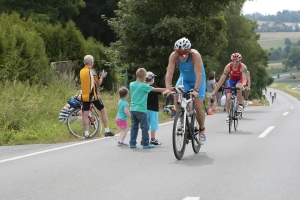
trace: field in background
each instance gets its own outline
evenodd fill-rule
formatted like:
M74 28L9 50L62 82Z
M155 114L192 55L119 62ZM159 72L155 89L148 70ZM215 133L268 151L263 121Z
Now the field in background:
M285 38L289 38L292 43L296 43L299 41L300 37L300 32L265 32L261 33L257 33L260 35L260 39L258 42L261 46L263 49L270 50L270 48L272 48L276 49L280 47L284 48L285 46L284 42ZM268 66L266 70L269 75L273 75L291 71L293 71L296 69L284 69L283 65L282 64L282 60L277 60L279 61L270 61Z
M300 32L264 32L260 33L257 34L260 34L260 38L258 42L262 47L264 49L269 50L273 47L275 49L277 49L279 47L280 47L284 48L285 46L284 42L285 38L289 38L292 43L297 43L300 38Z

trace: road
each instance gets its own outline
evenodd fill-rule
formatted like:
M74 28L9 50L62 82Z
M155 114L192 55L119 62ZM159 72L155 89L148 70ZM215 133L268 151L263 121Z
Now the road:
M115 200L130 200L134 199L153 200L248 200L300 199L300 161L299 157L300 147L299 121L300 103L294 98L280 91L276 91L278 99L270 106L253 106L245 108L243 119L239 121L238 130L228 134L228 127L225 121L227 115L223 112L206 117L206 128L207 140L197 155L193 153L191 143L187 147L183 159L179 161L174 157L171 140L172 123L161 124L156 137L164 144L153 149L143 149L139 144L137 149L117 146L117 137L96 139L73 143L0 147L0 200L54 200L63 200L67 199L78 200L86 199ZM272 92L276 90L268 88L268 92ZM126 141L130 140L128 134Z

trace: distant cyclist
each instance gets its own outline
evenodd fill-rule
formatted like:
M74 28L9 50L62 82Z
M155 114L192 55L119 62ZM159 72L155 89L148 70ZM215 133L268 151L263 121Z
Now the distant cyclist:
M244 106L243 100L242 91L246 85L247 80L246 75L247 77L247 69L246 65L241 62L242 57L241 54L237 53L232 53L231 58L232 62L229 63L225 66L223 75L221 76L220 80L217 85L212 94L212 97L214 97L218 91L218 90L222 85L229 75L229 80L228 82L230 87L232 87L236 86L236 87L241 89L242 90L237 90L237 96L239 104L238 109L239 113L243 112L243 104ZM231 96L231 89L230 91L227 98L226 109L229 114L229 104ZM229 121L229 117L227 117L226 122L228 125Z
M274 103L274 95L272 95L272 103Z
M276 93L274 91L274 97L276 100Z

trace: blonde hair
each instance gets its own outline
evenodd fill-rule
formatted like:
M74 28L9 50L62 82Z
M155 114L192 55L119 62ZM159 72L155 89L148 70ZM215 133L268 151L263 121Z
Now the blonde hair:
M129 91L126 87L122 86L119 90L119 97L122 98L126 97L126 96L129 92Z
M146 77L147 73L147 71L143 68L139 68L138 70L137 68L136 75L136 76L138 79L142 79Z

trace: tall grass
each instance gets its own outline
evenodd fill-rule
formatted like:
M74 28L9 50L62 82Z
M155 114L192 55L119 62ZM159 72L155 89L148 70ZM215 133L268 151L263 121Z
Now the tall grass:
M65 123L58 122L58 115L65 104L70 97L80 93L80 86L78 86L73 75L60 74L60 77L53 77L47 86L31 85L27 82L11 81L4 82L0 89L1 104L2 106L0 114L0 145L15 145L26 144L49 143L65 142L76 141L77 139L70 134ZM114 132L120 132L115 122L115 117L117 112L117 108L119 97L115 91L105 92L102 87L100 90L100 96L108 112L109 124L109 128ZM160 113L160 120L163 121L168 120L168 117ZM102 137L104 134L99 134L95 137Z

